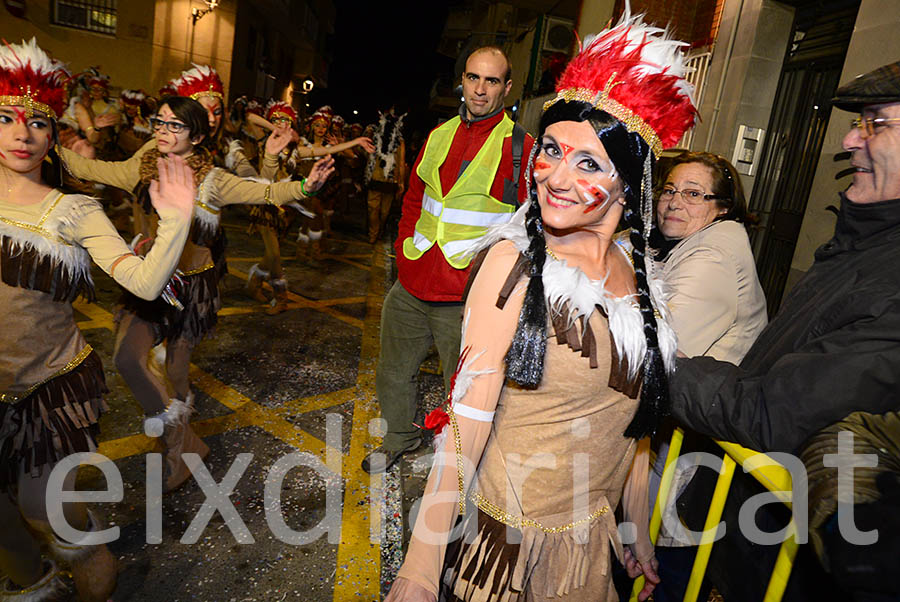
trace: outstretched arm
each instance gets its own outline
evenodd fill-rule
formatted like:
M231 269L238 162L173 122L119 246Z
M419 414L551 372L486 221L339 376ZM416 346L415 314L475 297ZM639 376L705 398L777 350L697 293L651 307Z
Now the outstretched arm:
M76 177L83 180L96 182L116 187L129 192L133 190L140 178L139 173L141 158L145 152L156 147L156 140L151 138L130 158L124 161L112 162L85 158L74 151L66 148L61 149L62 159L67 169Z
M94 261L119 284L142 299L152 300L158 297L174 271L177 265L190 229L191 215L195 193L192 172L182 159L176 158L158 160L159 179L152 182L150 188L151 201L160 217L156 240L149 252L142 258L135 255L119 235L96 201L90 200L83 207L83 213L74 226L73 238L88 251Z
M473 283L464 311L464 328L461 355L451 399L452 418L442 433L446 434L428 479L405 561L398 574L398 578L386 602L414 600L436 600L441 569L451 529L459 512L460 501L464 499L471 484L491 429L493 417L505 380L504 358L514 335L523 298L524 286L516 290L502 309L496 307L499 293L519 254L511 243L504 241L494 246L487 255ZM458 466L462 466L463 491L460 491Z

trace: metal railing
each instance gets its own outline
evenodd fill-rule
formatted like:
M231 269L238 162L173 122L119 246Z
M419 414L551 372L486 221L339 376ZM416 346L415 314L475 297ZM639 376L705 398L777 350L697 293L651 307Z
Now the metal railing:
M696 602L706 571L717 529L724 509L735 468L738 463L758 481L787 505L791 506L792 496L784 493L792 491L792 479L788 470L766 455L730 442L715 441L725 452L704 526L683 602ZM780 549L762 602L780 602L785 590L799 545L796 541L796 526L792 518L786 530L786 535ZM659 490L651 516L650 527L650 540L655 546L662 522L662 511L666 506L670 492L676 462L682 446L684 430L676 428L671 438ZM644 584L644 577L638 577L633 586L630 602L635 602Z

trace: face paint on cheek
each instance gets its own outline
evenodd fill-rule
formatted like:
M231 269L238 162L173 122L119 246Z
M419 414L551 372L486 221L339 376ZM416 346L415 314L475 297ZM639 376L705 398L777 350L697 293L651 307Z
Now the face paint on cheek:
M581 188L585 197L589 199L583 212L586 214L606 205L610 197L609 192L603 187L598 184L594 186L582 178L575 181Z
M551 166L550 164L546 162L541 160L537 160L534 165L534 169L537 170L542 170L550 168Z

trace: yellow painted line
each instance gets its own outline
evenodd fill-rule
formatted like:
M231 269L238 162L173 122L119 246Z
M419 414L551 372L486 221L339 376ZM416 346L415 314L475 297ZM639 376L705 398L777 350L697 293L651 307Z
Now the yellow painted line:
M363 329L363 321L357 318L348 315L334 309L318 301L311 300L288 291L287 295L289 299L300 307L313 309L329 315L356 328ZM248 279L249 275L233 267L229 267L228 272L233 275L244 280Z
M161 452L163 447L159 441L141 434L137 434L110 440L104 441L99 444L98 452L112 460L117 460L154 451ZM248 426L244 416L234 413L224 415L191 423L192 428L200 437L204 438Z
M286 402L275 410L279 415L285 416L294 415L311 412L336 406L355 399L358 395L356 387L350 388L314 396L300 398Z
M318 456L325 462L325 442L295 426L280 416L275 412L257 404L247 397L195 366L191 363L190 378L194 385L227 407L242 415L247 424L256 426L301 451L307 451ZM343 452L336 450L339 455Z
M347 258L343 256L322 253L322 257L332 259L344 263L361 270L366 271L370 271L370 266L365 264L360 263Z
M350 304L365 303L368 299L365 297L344 297L346 298L323 299L317 302L324 306L329 306L346 304Z
M267 304L257 304L259 305L247 306L236 306L223 308L219 310L218 315L220 317L239 315L243 315L255 313L263 313L271 307Z
M104 320L90 320L75 322L80 330L105 329L114 330L114 325L112 319L108 319Z
M369 600L380 600L381 553L379 544L370 542L370 533L380 533L380 516L369 514L370 481L379 490L383 475L373 480L361 467L361 462L369 450L364 445L370 441L369 422L380 414L374 395L374 372L379 350L379 331L381 308L386 287L383 256L376 245L367 294L367 312L362 332L361 349L357 383L357 401L354 408L350 447L344 466L345 490L342 519L341 540L338 550L333 599L337 602L354 599Z

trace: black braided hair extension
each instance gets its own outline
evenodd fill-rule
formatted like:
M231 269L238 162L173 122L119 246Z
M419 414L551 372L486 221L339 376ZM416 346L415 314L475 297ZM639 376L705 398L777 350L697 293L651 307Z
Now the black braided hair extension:
M546 247L540 210L535 189L531 189L531 203L526 214L526 230L529 240L529 246L524 254L531 262L528 283L516 331L506 357L506 375L523 388L536 389L542 380L547 333L547 302L545 298L542 273L546 257Z

